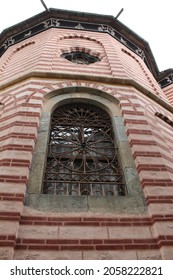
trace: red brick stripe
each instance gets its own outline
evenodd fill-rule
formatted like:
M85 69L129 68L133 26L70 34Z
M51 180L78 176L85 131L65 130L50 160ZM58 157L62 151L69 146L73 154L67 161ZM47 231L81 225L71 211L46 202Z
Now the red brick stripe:
M157 221L173 221L173 215L153 215L152 217L130 218L98 218L94 217L88 218L69 217L69 218L58 217L54 217L26 216L21 216L20 224L23 225L34 225L61 226L138 226L151 225L155 223ZM166 197L162 199L166 199ZM153 197L149 197L150 199ZM159 204L159 199L158 202Z
M173 245L173 236L159 236L158 238L144 239L99 239L90 239L92 240L84 239L73 240L71 239L17 239L16 248L17 249L40 250L124 250L147 249L158 249L163 246L167 245L168 247Z
M19 221L20 219L20 213L16 212L9 212L11 211L3 212L1 210L0 215L0 220L7 221Z

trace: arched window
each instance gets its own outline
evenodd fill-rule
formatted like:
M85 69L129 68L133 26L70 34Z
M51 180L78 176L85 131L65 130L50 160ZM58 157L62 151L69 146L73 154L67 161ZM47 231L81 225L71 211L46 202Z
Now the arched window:
M156 111L155 116L156 116L161 119L166 123L173 127L173 121L171 120L167 117L161 113L157 112Z
M85 103L70 103L56 108L52 114L50 134L48 146L47 161L44 178L43 193L46 193L60 195L72 195L77 196L81 195L102 196L111 196L126 195L126 190L121 169L118 160L117 148L113 131L111 119L107 112L94 105Z
M62 57L69 61L70 61L76 64L90 64L100 61L100 60L97 56L93 55L90 54L85 52L76 51L74 52L64 53L60 56Z

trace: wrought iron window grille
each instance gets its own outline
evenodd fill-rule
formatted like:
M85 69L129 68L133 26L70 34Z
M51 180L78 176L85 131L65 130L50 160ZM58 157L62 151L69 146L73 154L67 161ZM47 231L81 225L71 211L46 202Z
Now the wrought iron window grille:
M73 195L78 196L82 195L101 196L111 196L126 195L127 193L123 178L123 173L119 164L118 159L117 148L115 143L113 130L110 116L103 110L93 105L82 103L73 103L56 108L52 116L50 135L48 147L47 164L45 170L43 193L47 194L66 195Z

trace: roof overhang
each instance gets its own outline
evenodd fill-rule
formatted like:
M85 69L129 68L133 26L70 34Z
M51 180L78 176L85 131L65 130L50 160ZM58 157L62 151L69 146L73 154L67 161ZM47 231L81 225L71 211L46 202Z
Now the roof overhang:
M26 39L46 30L50 28L64 28L76 30L80 29L85 31L102 32L107 33L114 38L119 41L128 48L142 58L145 63L151 72L157 80L161 80L161 86L167 86L166 81L168 80L167 76L169 73L169 81L173 82L173 69L169 69L160 73L149 45L147 41L146 41L114 17L113 16L79 12L63 10L55 9L50 8L49 11L45 11L30 18L6 29L0 34L0 57L11 46Z

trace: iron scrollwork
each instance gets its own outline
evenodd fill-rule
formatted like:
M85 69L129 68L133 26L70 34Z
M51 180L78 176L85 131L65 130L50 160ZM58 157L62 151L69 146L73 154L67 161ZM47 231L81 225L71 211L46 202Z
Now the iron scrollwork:
M76 103L74 104L64 105L56 109L52 117L52 121L49 145L48 150L47 164L45 172L44 187L43 192L48 193L62 195L76 195L109 196L125 195L126 193L125 186L123 182L123 175L118 162L117 149L115 145L110 117L106 112L97 107L92 105Z

